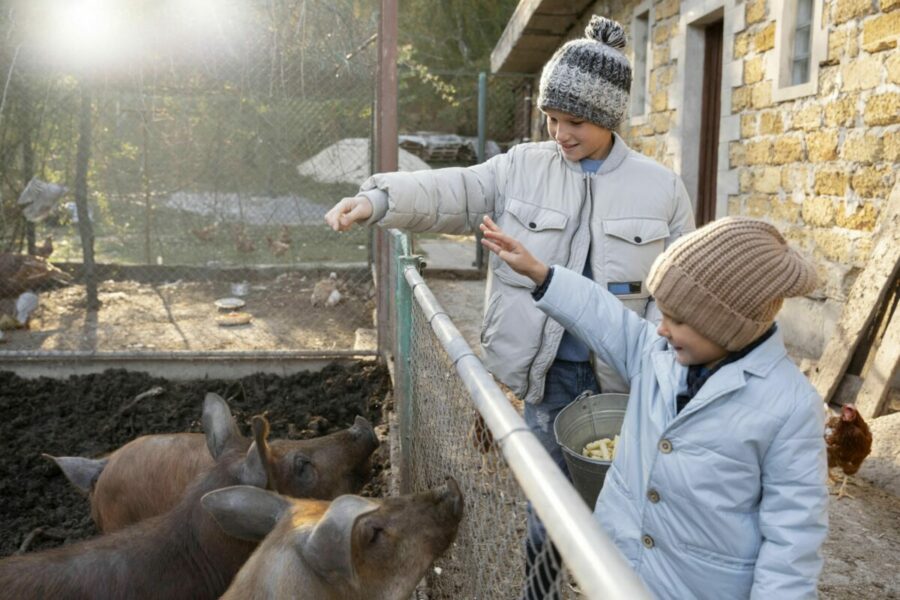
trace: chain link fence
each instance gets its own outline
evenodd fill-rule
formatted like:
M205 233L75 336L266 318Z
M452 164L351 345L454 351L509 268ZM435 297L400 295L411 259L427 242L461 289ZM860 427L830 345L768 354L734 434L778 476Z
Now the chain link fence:
M378 5L377 1L235 0L183 3L64 3L47 0L18 0L0 19L4 43L0 51L0 303L6 341L0 351L38 354L57 351L125 352L309 350L334 351L375 348L365 335L373 326L368 234L363 227L339 236L324 225L323 214L340 198L353 193L369 172Z
M479 88L479 72L427 71L427 75L412 68L400 69L400 147L424 160L434 167L477 164L478 160L479 95L484 107L485 159L505 151L512 145L528 140L530 130L531 94L535 81L533 76L509 74L486 74L485 87ZM403 89L416 90L409 100L404 99Z
M464 495L466 512L454 545L436 564L437 568L426 578L430 599L649 598L645 590L591 515L589 509L534 436L444 312L418 272L420 258L410 255L409 237L394 231L391 236L394 317L391 327L395 333L395 405L399 414L400 464L400 490L413 493L440 485L447 476L455 477ZM529 502L545 522L549 543L538 542L526 533Z

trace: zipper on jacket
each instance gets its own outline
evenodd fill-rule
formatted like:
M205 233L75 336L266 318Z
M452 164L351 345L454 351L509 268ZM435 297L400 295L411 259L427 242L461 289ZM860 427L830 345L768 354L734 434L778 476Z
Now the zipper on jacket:
M582 216L585 204L592 198L591 177L589 173L583 173L582 177L585 184L585 189L581 205L578 212L579 223L574 232L570 241L569 250L564 264L568 265L573 252L574 243L583 224ZM541 329L537 354L532 359L526 375L526 386L522 398L523 402L528 395L531 385L531 376L535 361L543 345L546 323L549 318L545 315ZM590 210L588 226L590 241L590 218L592 218L593 206L592 200L590 203ZM591 259L589 255L585 259L587 260Z

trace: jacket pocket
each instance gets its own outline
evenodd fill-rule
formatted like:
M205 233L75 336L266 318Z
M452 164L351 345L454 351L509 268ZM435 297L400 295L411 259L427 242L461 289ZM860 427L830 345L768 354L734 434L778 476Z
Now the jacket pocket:
M670 562L672 571L678 573L684 584L685 590L681 597L688 597L700 600L746 600L750 597L755 573L755 559L743 559L724 555L693 545L680 544L673 548L674 554Z
M568 216L561 212L512 198L508 198L505 205L506 212L513 216L525 230L537 232L551 230L564 230L568 221Z
M698 560L718 566L741 571L755 569L756 558L746 558L736 557L728 555L687 543L682 543L681 545L686 554Z
M569 239L564 234L569 218L565 213L512 198L506 198L504 213L498 217L498 224L504 232L522 243L533 254L549 265L564 260ZM514 287L533 288L533 283L530 279L515 272L497 256L491 253L491 265L497 278L506 284Z
M665 242L670 234L667 222L658 219L627 218L603 221L605 272L608 290L622 300L631 299L646 298L650 295L646 288L645 279L655 259L665 249Z

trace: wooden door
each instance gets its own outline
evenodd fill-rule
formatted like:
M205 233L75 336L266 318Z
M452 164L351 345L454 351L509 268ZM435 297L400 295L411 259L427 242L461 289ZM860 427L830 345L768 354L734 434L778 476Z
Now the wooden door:
M705 30L700 136L698 186L696 209L696 219L698 227L715 219L717 194L717 184L719 131L721 112L722 61L723 41L723 20L718 20L708 25Z

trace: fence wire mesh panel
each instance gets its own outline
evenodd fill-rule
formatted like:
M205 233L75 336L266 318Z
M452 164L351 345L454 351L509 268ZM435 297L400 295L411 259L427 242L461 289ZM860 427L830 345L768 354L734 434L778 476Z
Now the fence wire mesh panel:
M484 137L486 159L505 151L511 146L527 139L530 133L531 95L534 79L529 76L498 74L487 75L485 88L479 90L479 73L430 71L407 67L400 71L400 149L415 155L434 167L474 164L478 162L478 149L479 93L484 95L485 120ZM404 94L403 89L415 89L416 95ZM415 102L405 99L415 97Z
M232 0L186 3L79 3L81 14L53 0L17 0L0 18L4 41L0 57L0 311L6 315L3 352L34 354L68 351L145 353L180 351L238 352L272 350L347 351L375 346L358 341L372 326L372 288L365 228L338 235L324 225L323 214L340 198L353 193L369 172L378 0L338 0L327 3L298 0Z
M474 408L467 390L418 303L412 301L410 346L408 358L410 414L403 416L409 419L405 475L412 492L439 486L447 475L457 480L465 496L465 515L454 545L437 563L438 568L428 577L429 597L434 599L563 598L581 597L571 576L560 567L560 558L550 544L526 543L527 501L493 440L490 432ZM532 577L526 594L526 560L530 563Z

